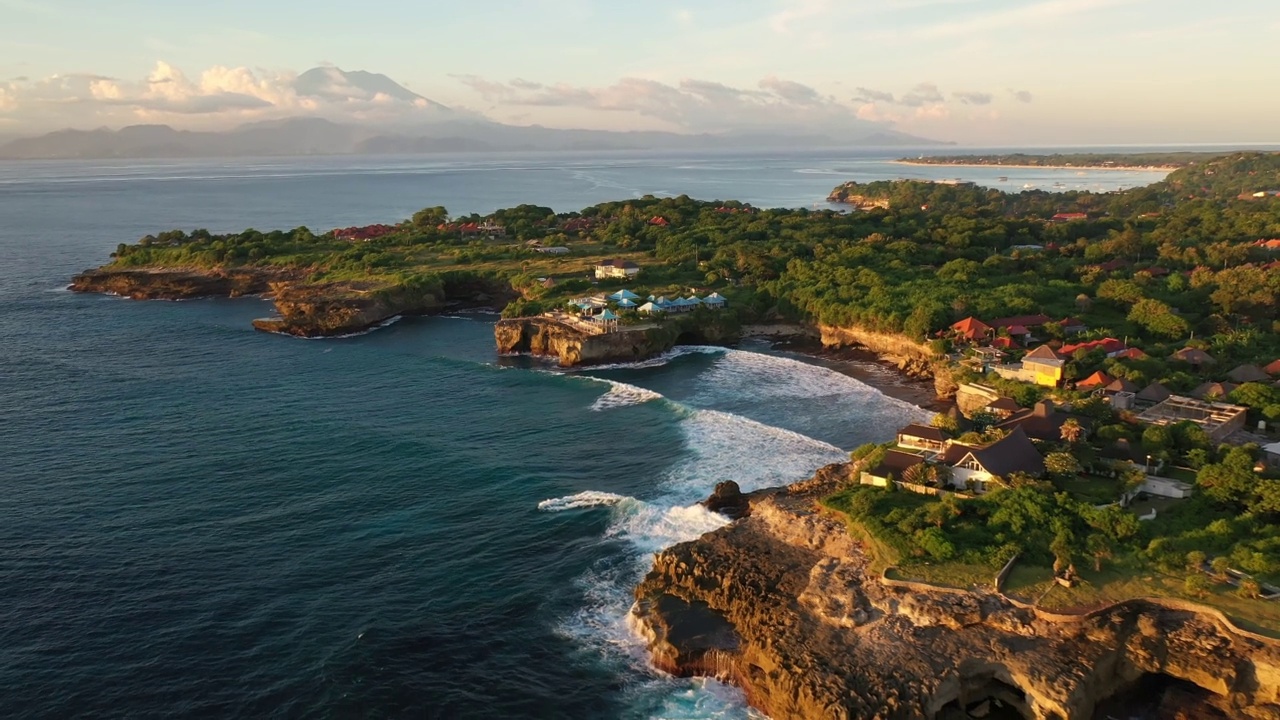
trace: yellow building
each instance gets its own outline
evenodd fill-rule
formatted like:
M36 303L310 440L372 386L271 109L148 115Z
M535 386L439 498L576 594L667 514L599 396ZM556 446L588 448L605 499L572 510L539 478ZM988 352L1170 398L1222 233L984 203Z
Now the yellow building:
M1047 345L1042 345L1029 352L1022 360L1023 368L1031 374L1030 380L1036 384L1051 387L1056 387L1062 382L1065 360Z

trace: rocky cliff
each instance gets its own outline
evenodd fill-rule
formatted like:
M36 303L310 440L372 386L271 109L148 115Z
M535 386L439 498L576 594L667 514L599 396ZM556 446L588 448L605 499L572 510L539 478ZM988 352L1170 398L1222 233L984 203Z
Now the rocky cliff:
M455 307L502 306L516 295L507 282L497 278L462 272L417 276L406 279L335 283L306 282L304 269L291 268L155 269L117 269L109 266L75 275L71 287L73 291L110 293L137 299L185 299L199 297L236 297L253 294L269 294L274 301L277 317L257 320L252 324L260 330L310 337L341 335L366 329L395 316L428 314Z
M267 292L271 283L297 279L297 273L281 270L244 268L223 270L177 269L103 269L84 271L73 277L70 288L74 291L104 293L137 299L186 299L202 297L236 297Z
M728 526L663 552L637 590L632 619L648 637L655 665L677 675L715 675L742 686L750 702L774 718L924 718L1011 717L1070 720L1094 717L1105 704L1155 679L1183 685L1175 705L1189 717L1280 719L1280 644L1241 634L1210 613L1135 601L1084 618L1048 619L993 594L932 591L892 586L868 576L865 556L841 523L817 509L816 500L849 478L849 465L823 468L813 480L775 492L752 494L750 514Z
M933 350L926 344L913 341L900 334L884 333L853 327L818 324L822 345L827 348L852 347L864 348L878 356L881 360L894 366L906 376L923 380L933 380L937 397L949 397L956 390L949 373L939 372L942 368Z
M504 354L523 353L556 358L563 368L589 364L638 361L662 353L679 343L700 344L726 344L738 340L738 323L729 315L722 318L685 318L669 321L660 326L652 326L635 329L624 326L617 332L592 334L551 318L543 316L500 320L495 326L495 335L498 351Z

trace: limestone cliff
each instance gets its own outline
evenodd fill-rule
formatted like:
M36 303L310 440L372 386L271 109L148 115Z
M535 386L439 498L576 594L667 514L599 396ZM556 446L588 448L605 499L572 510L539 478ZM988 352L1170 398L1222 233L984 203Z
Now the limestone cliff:
M70 289L79 292L107 293L135 299L186 299L202 297L236 297L267 292L271 283L296 279L297 273L274 269L241 268L222 270L175 268L147 269L119 269L103 268L83 272L73 277Z
M823 346L828 348L849 347L861 347L873 352L884 361L894 365L901 372L909 377L934 381L937 397L947 397L954 393L954 384L950 379L949 373L939 372L941 366L934 351L926 344L914 341L901 334L885 333L849 326L835 326L819 323L818 328Z
M664 352L679 343L702 344L724 344L738 340L738 325L734 317L727 315L717 318L681 318L656 326L634 329L623 326L618 332L591 334L549 317L534 317L505 319L496 323L495 334L498 350L502 354L523 353L556 358L562 367L611 362L627 362L641 360Z
M862 550L839 521L817 510L815 501L849 477L849 465L837 465L822 469L814 479L787 489L753 495L750 514L728 526L663 552L637 590L633 618L649 638L655 665L677 675L715 675L742 686L750 702L774 718L923 718L980 717L996 708L1027 718L1091 719L1104 701L1155 675L1179 678L1203 689L1194 717L1280 718L1280 643L1237 632L1215 615L1188 607L1134 601L1083 618L1049 618L992 594L928 591L892 586L868 575Z
M109 266L75 275L71 287L74 291L111 293L136 299L183 299L199 297L238 297L244 295L269 293L274 301L277 317L253 321L260 330L312 337L339 335L366 329L395 316L431 314L449 307L502 306L516 295L509 284L499 278L464 272L455 272L399 278L337 283L307 282L303 268L243 268L119 269Z

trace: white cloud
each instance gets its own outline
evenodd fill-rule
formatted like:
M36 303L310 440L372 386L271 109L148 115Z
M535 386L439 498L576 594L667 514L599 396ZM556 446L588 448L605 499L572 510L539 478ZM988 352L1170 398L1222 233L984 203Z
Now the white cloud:
M903 105L910 107L919 107L928 104L932 104L944 102L945 98L942 93L936 85L932 83L920 83L914 87L911 91L901 97L898 102Z
M1033 99L1033 96L1031 92L1026 90L1021 90L1009 89L1008 92L1012 98L1022 103L1031 103Z
M965 104L974 105L989 105L994 99L994 95L986 92L968 91L958 91L950 94L955 98Z
M0 83L0 120L38 132L69 127L94 127L102 125L125 125L141 121L201 127L222 127L248 121L308 115L335 119L389 119L430 109L430 103L400 100L383 93L352 87L331 87L325 96L300 95L295 89L296 73L216 66L204 70L194 79L173 65L160 60L145 79L134 81L84 74L56 75L41 79L18 78Z
M1081 15L1135 2L1141 0L1044 0L1040 2L1020 3L1008 9L996 11L959 20L925 26L911 34L922 39L977 35L1010 28L1035 28L1048 27L1068 17Z
M776 32L782 34L789 34L794 31L794 26L800 22L813 20L827 14L832 8L831 0L788 0L786 8L769 17L769 25Z

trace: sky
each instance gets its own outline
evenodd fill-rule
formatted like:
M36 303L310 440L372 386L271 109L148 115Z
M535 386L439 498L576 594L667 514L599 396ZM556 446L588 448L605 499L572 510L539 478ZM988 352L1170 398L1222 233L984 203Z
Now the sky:
M133 0L0 0L0 136L157 122L190 129L221 129L252 121L307 115L350 121L410 124L440 119L434 106L347 87L321 97L296 92L296 75L316 66L380 73L461 115L478 115L509 124L602 129L704 132L788 130L829 134L861 134L880 128L975 146L1280 142L1280 93L1276 92L1280 6L1272 0L862 0L476 0L444 2L437 0L229 0L201 4Z

